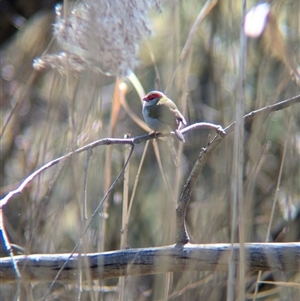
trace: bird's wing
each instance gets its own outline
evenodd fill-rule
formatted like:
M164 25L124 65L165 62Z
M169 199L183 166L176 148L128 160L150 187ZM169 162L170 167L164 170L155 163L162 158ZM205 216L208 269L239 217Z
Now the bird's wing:
M171 111L173 116L175 116L176 122L179 127L181 123L185 125L187 124L187 123L183 115L181 114L176 105L174 102L167 98L164 98L158 102L158 106L161 102L162 103Z
M178 118L177 117L176 109L177 109L175 105L175 107L166 105L161 105L160 107L159 105L160 118L163 122L167 124L173 129L174 129L178 128L179 122Z
M149 118L150 117L156 119L158 119L163 123L170 126L173 130L177 129L180 127L181 123L185 125L187 124L185 119L181 113L179 111L175 103L173 102L169 99L164 97L158 101L156 106L147 106Z
M180 122L185 125L187 125L187 123L184 117L180 112L178 109L177 110L173 110L173 111L175 114L175 116L178 122L180 123Z

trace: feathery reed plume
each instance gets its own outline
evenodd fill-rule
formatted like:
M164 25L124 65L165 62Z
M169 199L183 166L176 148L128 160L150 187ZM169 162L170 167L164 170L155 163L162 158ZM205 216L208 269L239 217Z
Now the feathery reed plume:
M54 35L58 42L70 57L62 53L58 54L47 54L35 60L33 64L34 68L39 70L50 67L62 70L65 65L66 58L69 57L68 65L71 70L79 72L88 67L95 71L104 73L108 75L114 75L123 76L129 73L137 64L137 57L140 41L151 34L148 17L148 10L155 5L158 6L157 0L115 0L111 1L101 0L84 0L74 7L67 19L62 19L62 5L56 5L56 21L54 25Z

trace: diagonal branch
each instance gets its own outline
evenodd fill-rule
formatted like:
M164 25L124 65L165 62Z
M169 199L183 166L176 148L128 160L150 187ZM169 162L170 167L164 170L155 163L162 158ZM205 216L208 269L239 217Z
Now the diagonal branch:
M223 130L221 126L207 123L196 123L180 131L184 134L192 130L206 128L216 129L218 133L208 145L208 146L200 151L198 158L188 179L184 187L177 209L177 229L176 242L181 243L187 243L189 240L185 227L185 220L186 212L190 199L193 187L198 176L212 151L220 144L224 137L226 132L227 134L232 132L235 127L235 121ZM148 134L150 135L144 135L129 139L115 139L111 138L101 139L93 142L76 150L51 161L41 167L27 177L25 179L17 188L11 191L4 197L0 201L0 209L14 196L22 192L25 187L34 179L43 172L49 168L69 158L74 154L78 154L85 151L89 151L96 147L103 145L113 145L111 144L122 145L127 144L132 145L141 143L141 142L165 136L167 135ZM252 112L244 116L244 121L245 123L259 116L266 116L272 112L284 109L292 105L300 102L300 95L297 96Z
M254 119L255 118L262 117L266 117L271 113L277 111L282 110L300 102L300 94L298 95L293 97L275 104L267 106L249 113L244 116L244 123L246 123ZM225 130L227 134L232 132L234 130L236 122L233 122L233 123L226 127Z
M125 145L127 144L132 146L148 140L166 136L170 134L160 134L154 133L150 134L134 137L136 138L108 138L97 140L78 149L53 160L44 165L34 172L27 177L22 182L17 188L11 191L4 197L0 201L0 209L15 195L21 193L26 186L39 175L46 170L51 167L70 158L73 155L81 153L85 151L91 151L93 148L104 145ZM186 133L187 131L201 128L205 128L205 129L209 128L216 129L222 131L221 127L213 124L207 123L196 123L183 130L183 133Z
M212 141L208 144L206 148L202 148L195 163L191 172L184 186L176 211L176 243L180 244L184 244L189 242L189 237L186 228L186 215L188 206L191 198L191 194L195 184L197 178L210 155L213 150L220 144L225 136L225 134L220 128L218 132L219 134L214 137ZM253 111L248 114L244 115L244 123L246 123L257 117L264 117L268 116L272 112L282 110L300 102L300 95L291 98L269 106ZM224 129L227 135L228 134L234 131L236 122L234 122L228 126ZM182 130L182 134L189 129L186 128Z

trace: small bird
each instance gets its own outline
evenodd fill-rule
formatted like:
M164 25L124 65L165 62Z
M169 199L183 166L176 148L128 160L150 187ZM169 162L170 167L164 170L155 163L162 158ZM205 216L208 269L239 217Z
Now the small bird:
M147 124L154 132L167 133L174 131L177 137L180 141L185 142L185 140L182 134L179 130L182 125L188 125L185 119L178 109L175 103L170 99L166 95L159 91L150 91L143 99L143 107L142 112L144 119Z

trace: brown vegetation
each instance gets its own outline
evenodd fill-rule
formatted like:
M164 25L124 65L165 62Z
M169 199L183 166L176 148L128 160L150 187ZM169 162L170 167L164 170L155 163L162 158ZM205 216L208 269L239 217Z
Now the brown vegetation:
M1 224L0 295L3 300L12 300L16 295L22 300L157 300L298 300L300 281L300 164L299 27L300 7L298 1L272 1L264 30L257 38L250 39L241 34L242 8L239 1L161 1L128 1L82 0L71 14L71 1L58 10L38 11L30 16L19 29L1 48L1 170ZM141 117L141 99L143 93L155 89L162 90L175 101L190 126L183 130L186 142L181 143L174 139L177 159L175 164L168 145L163 138L147 134L148 129ZM114 251L108 265L109 275L104 274L104 251ZM70 261L66 260L72 252L76 253ZM10 13L6 19L16 17Z

